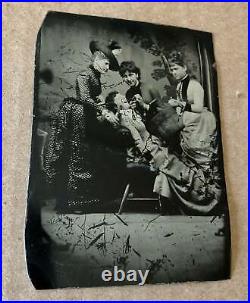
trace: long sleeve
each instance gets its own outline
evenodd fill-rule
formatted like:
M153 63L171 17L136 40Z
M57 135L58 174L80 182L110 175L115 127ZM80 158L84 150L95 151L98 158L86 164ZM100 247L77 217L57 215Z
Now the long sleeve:
M91 93L91 88L93 85L91 78L89 74L81 74L77 77L76 82L76 92L78 100L82 102L83 103L87 104L92 108L96 110L98 109L98 107L94 99L92 98Z
M203 109L204 105L204 90L200 83L199 82L194 80L190 80L190 81L187 92L188 99L192 100L191 108L192 112L201 113Z

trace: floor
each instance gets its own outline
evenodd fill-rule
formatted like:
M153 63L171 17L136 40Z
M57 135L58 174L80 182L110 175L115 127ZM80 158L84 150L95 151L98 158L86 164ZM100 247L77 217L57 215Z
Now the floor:
M137 282L104 282L101 277L102 271L106 269L113 271L115 265L126 272L130 270L150 270L146 283L157 283L196 280L214 280L226 278L228 274L227 251L228 243L225 233L223 216L165 216L155 213L124 213L120 215L113 213L71 214L57 214L50 204L42 208L41 215L42 228L49 237L50 244L43 254L50 257L47 265L54 288L60 287L103 286L115 285L127 283L138 284Z

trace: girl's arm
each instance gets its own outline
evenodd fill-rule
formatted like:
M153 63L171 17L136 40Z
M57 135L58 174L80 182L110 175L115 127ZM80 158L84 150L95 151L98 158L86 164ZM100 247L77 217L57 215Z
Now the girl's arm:
M79 75L76 80L76 86L78 98L84 103L87 104L92 108L96 110L99 110L99 106L98 105L91 97L90 92L90 88L92 84L91 81L90 77L87 73L83 73Z
M189 93L190 91L190 96L192 101L193 99L193 104L191 104L191 108L192 112L197 113L201 113L204 107L204 90L200 83L198 81L192 80L191 80L189 85L188 92Z
M127 128L129 130L132 137L134 141L136 147L143 153L145 151L145 147L146 141L145 143L141 136L139 132L133 124L132 119L129 118L129 117L122 114L121 114L120 118L120 122L122 126Z
M109 110L105 109L103 109L99 117L99 121L106 121L110 123L115 126L119 124L119 119L114 113Z

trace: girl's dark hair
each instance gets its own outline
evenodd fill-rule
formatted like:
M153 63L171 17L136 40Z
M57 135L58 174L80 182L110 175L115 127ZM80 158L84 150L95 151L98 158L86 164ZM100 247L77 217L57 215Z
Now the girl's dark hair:
M181 52L175 51L173 51L169 54L168 59L169 65L174 64L176 64L183 67L186 65L183 59L183 54Z
M138 75L138 80L140 80L141 73L139 68L135 65L134 61L123 61L120 65L119 72L122 78L128 70L128 72L137 73Z
M106 108L114 113L116 113L118 109L117 106L114 101L115 96L120 92L117 91L113 91L109 93L106 98L105 101Z

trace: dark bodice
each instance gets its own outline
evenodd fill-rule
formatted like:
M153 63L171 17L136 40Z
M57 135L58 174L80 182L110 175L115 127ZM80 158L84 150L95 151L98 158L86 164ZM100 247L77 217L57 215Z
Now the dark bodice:
M101 94L101 90L100 73L93 68L93 66L90 66L87 70L78 75L78 76L76 80L76 95L79 102L82 103L88 104L93 108L98 108L97 106L96 97L100 95Z
M177 96L180 101L188 102L187 97L187 91L190 80L190 78L188 74L183 80L182 79L179 85L178 84L177 92Z
M181 81L177 90L177 98L181 101L186 103L186 104L183 110L186 111L192 111L190 102L189 101L187 97L187 92L190 81L190 76L188 75L182 80Z
M127 99L129 103L131 103L135 95L140 94L138 95L142 96L141 85L141 83L140 83L136 86L131 87L127 90L126 95L126 99ZM138 114L142 117L146 116L145 115L145 110L143 109L139 106L137 106L136 110Z
M126 93L126 99L129 101L127 102L131 102L133 98L136 94L142 95L140 82L138 86L134 86L129 88Z

